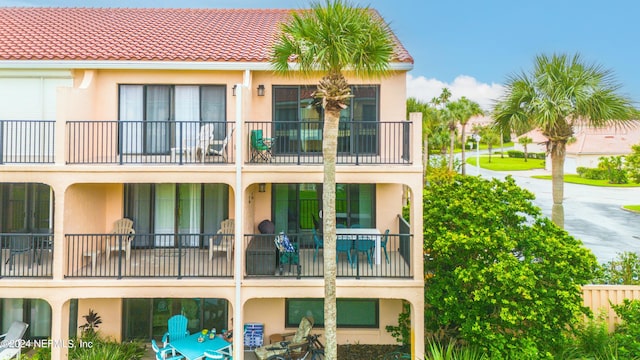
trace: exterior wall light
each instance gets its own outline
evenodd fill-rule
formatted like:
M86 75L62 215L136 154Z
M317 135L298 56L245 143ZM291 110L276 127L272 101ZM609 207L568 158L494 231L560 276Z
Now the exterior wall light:
M257 92L258 96L264 96L265 94L265 86L263 84L259 84L257 88Z

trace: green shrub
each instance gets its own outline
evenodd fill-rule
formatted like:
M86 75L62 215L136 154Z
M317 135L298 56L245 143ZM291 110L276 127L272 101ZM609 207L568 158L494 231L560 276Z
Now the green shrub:
M513 158L524 158L524 153L523 151L513 150L508 150L507 153L508 157Z
M69 360L138 360L142 358L145 353L145 346L138 342L127 342L121 343L108 339L104 339L94 332L90 332L86 335L74 342L77 345L69 349ZM89 347L87 346L83 347L78 345L82 342L92 345Z
M624 252L619 254L616 258L602 265L601 269L593 282L597 284L635 285L640 285L640 258L637 253L631 252Z
M576 170L577 173L580 177L593 180L605 180L607 179L607 175L605 170L601 169L582 167L577 167Z
M620 359L626 359L637 358L640 354L640 300L634 300L624 299L622 304L618 305L611 305L622 322L615 327L614 337L618 345L618 354L620 355Z
M385 328L398 343L401 344L401 350L406 351L410 349L411 341L411 327L410 306L410 302L403 301L403 311L399 314L398 319L398 326L388 325Z
M599 160L598 168L604 171L606 175L605 179L609 180L609 183L616 184L624 184L628 183L627 174L627 170L623 168L623 162L621 156L612 156L610 157L600 157Z
M533 203L534 195L528 191L518 187L513 178L487 180L482 178L457 176L451 181L432 184L423 191L424 248L429 250L430 257L425 263L425 293L425 325L428 332L447 342L451 339L478 347L492 358L535 359L551 358L553 351L563 343L567 334L565 329L579 323L587 311L583 306L581 286L593 278L597 265L596 257L581 242L553 224Z

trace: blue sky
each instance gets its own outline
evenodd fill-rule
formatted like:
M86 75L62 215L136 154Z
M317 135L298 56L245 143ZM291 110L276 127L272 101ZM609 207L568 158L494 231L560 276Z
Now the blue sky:
M454 98L465 96L487 106L504 91L501 85L509 74L530 70L535 55L542 53L580 53L587 62L599 64L613 71L621 87L620 92L640 102L640 72L637 65L640 48L637 43L640 32L636 25L640 2L629 0L543 0L530 1L504 0L350 0L355 4L368 5L378 10L386 20L414 58L415 64L408 78L408 95L427 101L438 95L443 87L450 87ZM309 0L184 0L178 1L154 0L0 0L0 6L113 7L206 7L233 8L308 8Z

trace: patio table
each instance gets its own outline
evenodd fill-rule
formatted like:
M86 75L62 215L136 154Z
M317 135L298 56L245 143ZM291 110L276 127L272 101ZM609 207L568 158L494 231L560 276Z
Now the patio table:
M363 240L375 240L375 264L380 265L381 236L381 232L376 228L337 228L336 233L337 237L342 238L356 240L356 239Z
M202 333L198 332L179 340L173 341L168 344L188 360L193 360L204 359L204 351L214 352L218 352L222 354L230 354L230 348L232 344L226 341L219 336L217 336L213 339L209 339L207 335L202 343L197 340Z

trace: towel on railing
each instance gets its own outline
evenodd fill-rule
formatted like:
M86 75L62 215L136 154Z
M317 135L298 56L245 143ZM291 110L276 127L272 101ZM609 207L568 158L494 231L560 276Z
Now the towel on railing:
M294 252L296 251L294 246L293 245L290 241L288 237L284 232L281 232L275 237L274 242L276 246L280 252Z

